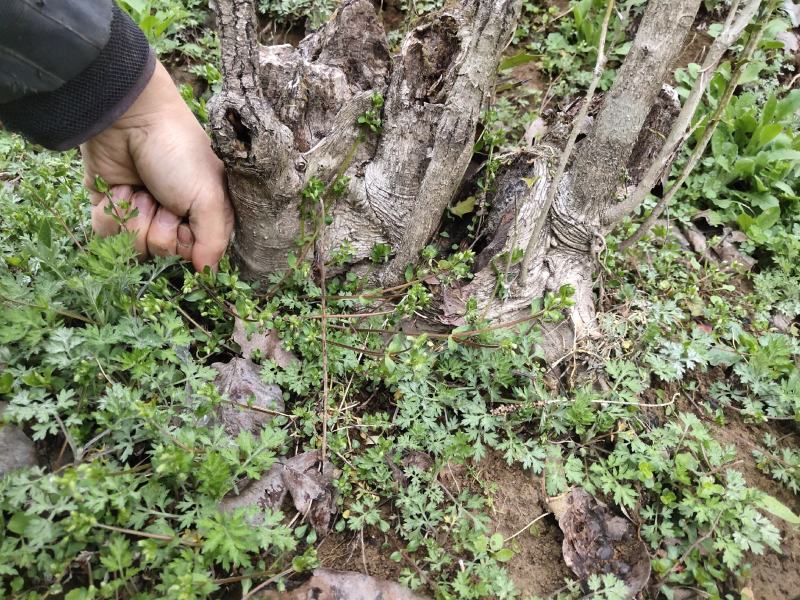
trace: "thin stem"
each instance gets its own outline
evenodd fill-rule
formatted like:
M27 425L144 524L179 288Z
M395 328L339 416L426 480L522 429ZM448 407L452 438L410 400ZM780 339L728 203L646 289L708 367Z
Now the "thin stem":
M110 531L129 535L137 537L157 540L167 542L177 541L183 545L192 546L197 546L197 543L184 539L162 534L158 534L130 529L106 525L101 523L97 523L93 526Z
M324 193L319 198L320 216L320 222L318 236L319 253L321 302L321 340L323 389L322 404L322 432L320 469L324 466L327 454L327 425L329 401L328 363L327 340L327 333L328 323L326 289L326 270L324 254L326 217Z
M534 519L526 525L521 529L509 537L504 540L504 545L511 541L526 531L536 523L542 519L552 514L551 512L546 512Z
M607 58L605 51L606 42L609 25L615 2L614 0L609 0L603 22L598 47L598 54L592 80L579 113L573 124L569 139L561 155L557 171L552 180L546 199L527 245L521 266L519 281L522 287L526 286L534 250L553 203L579 134L585 121L597 87L603 74Z
M269 585L275 582L280 579L289 575L294 572L294 568L290 567L266 580L252 589L249 593L242 597L242 600L247 600L253 597Z

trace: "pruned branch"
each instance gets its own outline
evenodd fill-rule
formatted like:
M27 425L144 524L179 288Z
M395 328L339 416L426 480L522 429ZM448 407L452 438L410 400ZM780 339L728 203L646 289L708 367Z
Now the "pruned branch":
M493 90L500 58L515 30L521 7L519 0L471 0L453 5L452 12L445 10L428 30L420 28L406 39L392 77L386 105L386 130L375 158L366 171L366 185L371 204L390 228L388 232L394 243L395 256L376 277L381 284L400 283L407 266L417 260L421 249L432 237L446 208L459 188L473 154L473 144L481 112ZM382 199L395 192L386 183L399 184L407 197L389 205ZM445 72L425 74L439 61Z
M762 0L749 0L737 16L739 1L737 0L732 6L721 33L712 44L702 65L699 74L686 101L658 155L653 161L645 174L626 200L610 208L604 218L604 224L612 226L636 209L644 200L671 164L675 156L685 141L693 118L723 56L740 37L757 12Z
M603 105L587 138L583 140L568 171L574 193L562 208L566 215L580 215L587 228L598 229L605 213L616 197L625 178L625 168L663 83L671 72L700 6L700 0L670 0L649 2L630 50L617 74L614 84L605 97Z
M777 5L777 0L771 0L764 15L759 19L757 24L740 56L738 63L712 117L706 126L702 135L678 178L659 201L649 216L640 226L634 234L620 244L620 250L625 251L642 238L657 220L681 188L702 157L738 85L739 80L750 61L754 52L758 45L771 15ZM760 0L751 0L750 4L760 4ZM738 34L746 27L746 22ZM749 18L756 16L754 11ZM743 11L747 11L747 5Z

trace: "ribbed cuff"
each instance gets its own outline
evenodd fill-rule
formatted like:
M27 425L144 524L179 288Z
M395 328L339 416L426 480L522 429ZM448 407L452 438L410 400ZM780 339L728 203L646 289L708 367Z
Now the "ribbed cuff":
M75 78L53 92L34 94L0 105L0 119L8 129L19 132L30 140L54 150L64 150L75 147L106 129L127 111L148 83L154 71L156 58L144 35L131 19L114 4L109 42L91 65Z

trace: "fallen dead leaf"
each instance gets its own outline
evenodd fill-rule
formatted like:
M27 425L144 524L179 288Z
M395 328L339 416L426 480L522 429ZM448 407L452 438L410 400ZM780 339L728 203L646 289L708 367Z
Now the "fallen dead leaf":
M789 334L794 324L794 320L789 317L783 313L779 312L775 312L772 316L770 323L772 326L782 333Z
M261 380L258 366L248 359L236 358L227 363L215 363L211 366L219 372L214 384L221 394L229 400L217 406L217 415L228 434L235 437L242 431L249 431L255 435L259 435L261 430L276 414L284 411L282 392L278 386L264 384Z
M695 252L701 255L705 255L708 249L707 241L705 235L695 226L691 224L686 224L682 229L684 235Z
M606 505L581 488L576 488L567 493L548 499L549 510L554 514L564 535L562 550L565 562L582 581L591 575L612 573L624 582L628 589L628 598L632 598L647 584L650 574L650 558L645 545L638 537L629 521L611 512Z
M756 263L756 260L740 252L733 241L727 238L714 247L714 251L723 263L733 265L737 265L748 271L751 270Z
M432 468L434 464L434 460L429 454L418 451L409 451L403 458L401 462L404 468L407 469L415 468L422 472L426 472Z
M421 600L425 598L396 583L378 579L353 572L343 572L325 569L316 569L311 578L305 584L290 592L264 592L260 597L269 600Z
M240 347L244 358L250 359L254 351L259 350L262 358L273 360L280 368L285 368L298 360L295 355L284 348L276 331L270 328L264 331L257 331L249 335L246 331L244 321L237 317L234 323L232 338Z
M454 287L445 287L442 292L442 315L438 320L445 325L460 326L466 323L464 316L466 312L466 299L462 297L459 290Z
M277 510L281 508L287 495L291 496L294 507L315 529L318 533L323 534L329 531L333 516L336 512L336 491L332 484L339 474L331 463L326 460L320 472L319 451L309 451L288 459L280 459L261 479L250 482L235 495L230 494L220 502L220 509L226 512L242 508L256 507L262 511L266 509Z

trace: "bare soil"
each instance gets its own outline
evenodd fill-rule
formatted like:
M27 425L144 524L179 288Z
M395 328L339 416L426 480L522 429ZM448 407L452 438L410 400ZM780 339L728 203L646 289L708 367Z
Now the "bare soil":
M318 557L322 567L338 570L357 572L378 578L393 581L397 581L402 570L410 565L393 561L388 557L400 547L395 545L392 540L386 538L376 530L364 531L362 544L362 535L349 533L331 533L318 547Z
M547 512L546 501L541 479L517 466L509 467L499 454L491 454L477 466L478 473L487 488L493 490L489 512L496 530L508 538L522 530L538 517ZM510 544L517 554L508 564L509 574L524 597L530 595L547 596L564 586L564 580L575 576L564 563L562 556L562 534L554 517L550 514L516 537Z
M491 453L487 458L470 469L463 467L445 468L440 475L440 482L455 496L465 487L486 497L488 514L492 517L491 531L502 533L505 538L518 534L509 544L516 554L507 565L510 576L524 597L530 595L546 596L563 587L565 578L575 577L564 563L562 557L562 535L553 515L546 516L530 528L529 523L546 512L541 479L517 466L509 467L499 454ZM354 571L385 579L396 581L404 568L413 568L410 562L395 563L388 557L400 548L400 544L382 534L372 531L364 533L363 542L360 535L334 533L328 536L318 548L318 556L323 566L331 569Z
M800 529L776 518L770 518L781 533L783 554L776 554L769 550L762 556L752 555L748 559L752 567L749 579L741 581L741 587L748 587L752 590L755 600L800 600ZM740 462L735 467L743 473L748 485L759 489L779 500L796 513L800 511L800 499L780 484L758 469L752 454L753 450L760 447L760 440L768 430L778 437L786 435L787 431L776 431L777 427L771 424L767 427L756 427L748 425L738 418L733 418L725 426L713 428L716 439L722 443L735 446Z

